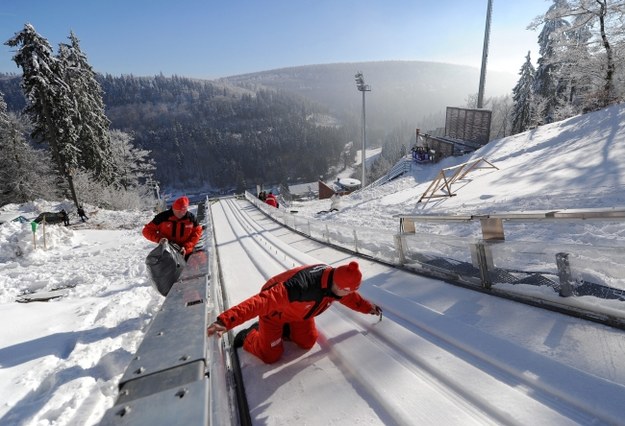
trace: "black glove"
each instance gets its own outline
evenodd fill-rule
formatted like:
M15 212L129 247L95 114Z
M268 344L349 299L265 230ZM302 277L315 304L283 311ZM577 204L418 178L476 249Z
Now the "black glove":
M371 309L370 314L375 315L381 316L383 312L382 310L383 309L378 306L374 304L373 304Z

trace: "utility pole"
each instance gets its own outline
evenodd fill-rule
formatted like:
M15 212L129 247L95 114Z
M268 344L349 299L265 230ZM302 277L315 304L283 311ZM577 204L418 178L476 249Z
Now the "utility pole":
M362 153L361 157L362 163L362 172L361 189L365 187L365 180L366 146L366 124L365 101L365 92L371 91L370 86L365 84L364 77L362 72L358 72L355 77L357 88L362 94Z
M488 0L487 13L485 29L484 39L482 60L480 78L478 95L477 104L477 108L479 109L483 108L483 103L486 73L488 54L490 27L491 18L492 10L492 0Z

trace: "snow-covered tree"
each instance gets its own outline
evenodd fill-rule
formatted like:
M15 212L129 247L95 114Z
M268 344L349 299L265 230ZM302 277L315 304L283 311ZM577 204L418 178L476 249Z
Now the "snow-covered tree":
M525 62L522 66L519 72L520 76L519 80L513 90L513 94L512 125L512 133L514 134L522 132L528 129L532 123L532 110L533 92L532 90L534 82L535 69L531 61L529 50Z
M7 106L5 101L4 100L4 96L1 91L0 94L0 137L3 137L9 125L9 119L7 113Z
M101 87L96 79L96 75L89 64L85 54L81 51L78 39L72 31L69 36L70 44L60 44L58 57L62 64L61 68L64 72L63 80L70 87L75 107L75 114L73 123L77 130L78 136L77 145L80 150L78 162L80 166L93 172L95 178L111 184L114 180L117 172L114 164L111 160L112 152L108 133L110 122L106 116Z
M149 158L150 151L135 147L132 143L132 135L118 130L110 130L109 137L111 144L111 161L115 166L118 171L117 184L126 190L139 187L143 183L152 179L155 168L153 160Z
M625 12L625 1L591 0L554 0L554 4L544 16L539 16L529 28L535 27L544 23L543 32L549 33L549 41L553 49L548 53L541 51L540 65L544 64L546 68L555 67L558 85L553 88L545 90L538 86L536 92L545 98L556 93L558 102L554 103L552 108L547 108L549 113L558 108L560 112L556 118L563 118L567 111L585 111L597 109L619 101L623 94L617 83L619 78L625 77L625 58L618 56L625 46L625 33L623 27ZM543 84L543 69L538 69L537 84Z
M28 124L25 117L12 113L7 112L6 105L0 92L0 165L0 204L25 202L38 198L49 198L55 196L55 184L54 180L57 175L51 169L43 151L33 149L26 140L25 136L28 132Z
M563 102L555 113L555 120L560 120L571 116L582 111L584 104L583 99L586 93L590 91L592 80L590 77L595 68L594 61L588 47L592 36L592 30L590 24L584 15L578 15L573 18L573 23L566 33L566 49L562 49L562 80L564 83L565 89Z
M611 22L616 24L615 30L622 35L623 29L622 15L624 10L623 1L617 2L610 7L607 0L577 0L573 5L582 13L589 15L589 19L594 19L598 22L599 44L603 50L603 55L602 68L605 73L602 84L601 90L601 94L597 100L597 107L604 107L616 101L616 94L614 82L616 67L614 60L614 51L610 39L614 36L618 36L611 31Z
M563 48L562 38L569 26L568 21L561 17L562 11L568 9L568 4L566 0L554 0L554 4L549 9L544 18L544 24L538 38L539 50L540 56L537 61L537 66L534 78L533 91L536 96L542 98L544 107L544 122L552 122L554 118L554 112L564 96L564 86L562 80L562 57L558 54L558 50Z
M124 210L143 209L154 206L154 198L151 192L151 189L146 186L124 190L113 184L107 184L94 178L93 172L82 169L76 172L74 177L77 194L80 194L80 198L84 203L97 205L107 209L116 210Z
M74 188L72 178L73 173L78 169L78 162L80 151L77 143L79 136L74 123L74 118L77 114L70 87L63 80L64 72L61 61L54 57L51 47L48 41L37 33L31 24L26 24L23 29L5 43L9 46L18 48L17 53L13 56L13 60L23 71L22 86L27 102L26 112L30 117L33 124L32 138L49 146L53 161L59 173L66 179L74 204L79 205Z
M492 99L491 104L492 104L491 109L492 113L491 118L491 132L490 130L491 139L496 139L505 137L510 135L511 122L512 100L510 96L506 95L507 96L496 97Z

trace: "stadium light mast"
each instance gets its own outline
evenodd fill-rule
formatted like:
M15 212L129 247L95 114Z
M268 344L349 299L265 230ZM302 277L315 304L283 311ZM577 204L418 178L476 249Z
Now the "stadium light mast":
M477 108L483 108L484 89L485 85L487 63L489 42L490 28L492 9L492 0L488 0L487 13L485 29L482 60L480 78L478 95L477 104Z
M362 172L361 189L365 187L365 171L366 149L366 123L365 100L365 92L371 91L370 86L365 84L364 77L362 72L358 72L355 76L356 83L358 91L362 92L362 152L361 156L362 168Z

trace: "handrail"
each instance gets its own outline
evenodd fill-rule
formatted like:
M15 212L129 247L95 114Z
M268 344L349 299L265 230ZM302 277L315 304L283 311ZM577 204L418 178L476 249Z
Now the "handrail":
M383 176L379 178L371 184L372 187L381 185L390 181L406 173L411 170L413 160L408 158L403 158L398 162Z
M485 240L505 240L503 221L532 221L555 220L625 220L625 207L613 207L611 208L567 209L512 212L487 213L475 215L394 215L395 218L399 218L400 224L400 233L414 233L416 230L415 222L431 222L435 221L446 222L456 222L460 221L467 222L479 220L482 227L482 235Z
M619 206L620 207L600 208L576 209L548 210L525 211L513 212L497 212L472 215L396 215L392 217L411 219L414 221L428 221L432 220L449 221L494 218L505 220L561 219L604 219L625 218L625 207Z

